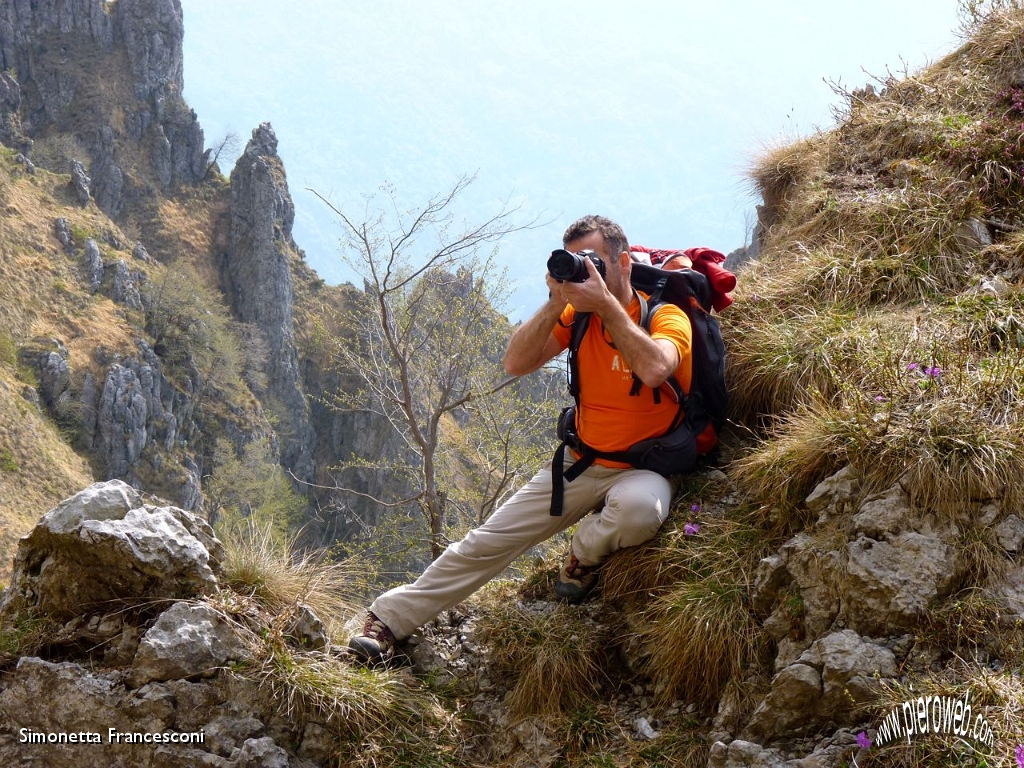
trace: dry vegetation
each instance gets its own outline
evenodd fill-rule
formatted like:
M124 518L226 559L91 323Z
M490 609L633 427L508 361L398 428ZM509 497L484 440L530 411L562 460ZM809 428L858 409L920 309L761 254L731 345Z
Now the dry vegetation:
M743 295L725 320L732 345L731 379L738 419L762 425L767 442L739 463L739 478L761 500L799 502L814 483L839 465L853 462L877 488L902 476L921 505L954 511L965 498L998 498L1015 505L1024 489L1024 409L1020 395L1024 357L1020 324L1020 209L1024 155L1016 144L1024 116L1020 108L1021 10L994 13L963 48L920 74L881 82L878 92L851 94L839 128L764 154L751 176L770 204L769 227L760 263L741 281ZM994 230L994 244L982 233Z

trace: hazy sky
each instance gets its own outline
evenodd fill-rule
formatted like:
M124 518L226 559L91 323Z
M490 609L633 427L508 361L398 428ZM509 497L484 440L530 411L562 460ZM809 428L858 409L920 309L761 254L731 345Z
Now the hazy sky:
M448 188L460 175L476 173L477 180L465 193L459 213L478 219L494 212L506 198L522 206L524 220L538 215L552 224L508 237L500 254L520 285L508 310L515 318L531 312L539 301L545 260L567 224L584 213L602 213L619 220L633 243L657 247L711 246L726 252L745 244L755 205L744 171L763 148L832 126L831 108L841 102L826 80L854 88L890 72L916 71L958 46L957 0L864 0L856 3L726 0L715 2L528 0L501 4L467 0L182 0L185 23L185 97L197 112L209 147L230 131L245 142L259 122L272 122L296 207L295 237L311 265L330 283L354 279L339 260L337 219L306 187L316 189L345 211L360 212L364 196L391 182L409 208Z

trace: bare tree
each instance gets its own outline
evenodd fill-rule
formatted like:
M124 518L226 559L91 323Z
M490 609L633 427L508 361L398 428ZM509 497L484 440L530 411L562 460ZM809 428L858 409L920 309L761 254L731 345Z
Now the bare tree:
M241 141L238 135L233 131L229 131L212 147L206 151L206 163L203 178L206 179L215 167L219 171L219 161L221 157L230 158L236 156L241 146Z
M354 311L349 322L359 329L360 345L340 344L336 351L348 370L357 372L364 389L359 393L339 393L338 406L349 408L368 408L385 417L401 437L413 458L407 466L376 467L394 472L406 471L416 490L413 498L397 501L376 500L393 506L404 502L418 504L428 530L431 555L436 558L447 543L445 529L450 515L473 508L476 518L490 510L522 469L528 454L516 451L513 438L528 420L526 406L513 407L514 396L499 360L512 327L499 310L506 297L506 281L495 265L496 244L503 236L535 225L516 223L517 209L506 206L480 224L456 224L451 205L473 180L464 176L447 191L412 211L401 211L393 189L385 187L386 208L375 207L371 198L358 221L323 199L343 221L345 260L365 279L365 304ZM374 462L352 458L365 468Z

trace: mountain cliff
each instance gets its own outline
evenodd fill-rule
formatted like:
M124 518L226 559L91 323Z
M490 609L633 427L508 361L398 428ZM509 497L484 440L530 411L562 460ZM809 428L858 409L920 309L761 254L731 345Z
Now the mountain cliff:
M388 454L363 415L343 413L323 405L323 395L345 384L345 374L309 341L343 329L328 325L357 291L349 286L329 288L307 267L290 231L294 211L272 127L258 126L228 180L224 178L205 147L197 118L181 98L183 17L178 0L73 1L39 3L7 2L0 11L1 139L10 148L3 165L7 243L4 260L8 406L15 410L23 387L45 423L89 463L93 477L122 479L194 511L203 508L203 484L224 460L223 444L240 457L250 445L267 443L313 507L344 510L344 520L321 516L309 531L328 542L376 519L380 509L361 497L339 505L331 493L330 466L368 441ZM395 486L395 480L375 475L354 479L355 489L381 494ZM25 480L29 469L14 457L25 443L12 435L9 481ZM13 494L0 502L23 526L29 516L14 511ZM65 461L55 456L47 475L63 476ZM62 486L39 500L44 508L69 488Z

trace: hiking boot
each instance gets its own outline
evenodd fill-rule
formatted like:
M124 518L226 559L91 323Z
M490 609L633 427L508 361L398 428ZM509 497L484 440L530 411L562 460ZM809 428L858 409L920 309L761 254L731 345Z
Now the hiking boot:
M351 637L348 644L349 650L362 661L374 665L383 663L390 659L393 653L396 640L390 628L371 611L367 611L367 615L362 634Z
M599 567L583 565L578 559L570 548L569 552L557 576L555 592L559 598L571 604L578 604L586 598L596 585L598 576L597 571Z

